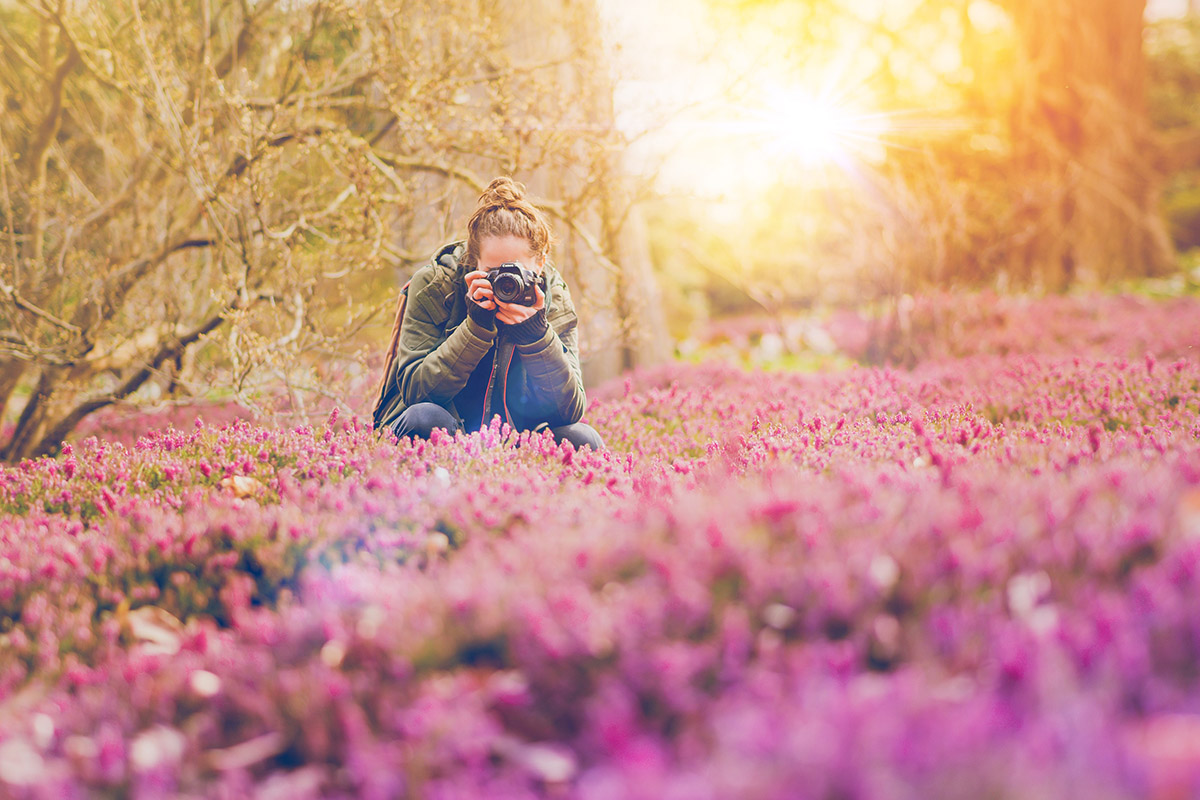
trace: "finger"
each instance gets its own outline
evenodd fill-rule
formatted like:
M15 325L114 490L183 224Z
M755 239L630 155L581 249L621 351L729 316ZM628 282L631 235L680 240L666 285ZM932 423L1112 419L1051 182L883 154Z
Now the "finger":
M531 315L528 307L522 305L503 302L504 301L495 301L498 309L498 319L502 319L508 324L517 324L523 321Z
M537 310L536 306L527 305L523 303L515 302L510 302L497 300L497 303L502 306L515 312L532 314L533 312Z
M539 310L545 308L545 295L539 286L535 284L536 301L532 308L535 310Z
M496 302L499 309L503 310L507 316L519 322L523 321L531 316L535 313L535 309L521 304L506 303L498 300Z

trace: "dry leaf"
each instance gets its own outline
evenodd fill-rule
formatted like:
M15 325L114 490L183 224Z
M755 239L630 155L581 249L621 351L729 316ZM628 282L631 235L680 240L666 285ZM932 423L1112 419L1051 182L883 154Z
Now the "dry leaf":
M230 491L237 498L248 498L257 496L265 490L265 485L257 479L247 476L230 476L221 480L219 484L221 488Z
M209 751L206 756L212 767L221 771L245 769L274 756L283 751L287 744L285 737L277 732L270 732L227 748Z
M179 620L163 609L152 606L143 606L128 613L126 619L131 636L136 640L139 653L150 655L173 655L179 651L184 633L184 626Z

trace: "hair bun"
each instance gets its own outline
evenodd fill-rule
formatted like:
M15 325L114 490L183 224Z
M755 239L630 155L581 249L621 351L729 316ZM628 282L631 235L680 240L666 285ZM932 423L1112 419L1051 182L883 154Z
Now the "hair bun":
M544 214L526 198L526 186L508 177L500 177L491 181L481 194L476 208L467 225L467 249L465 262L473 266L478 264L480 242L489 237L515 237L526 240L539 263L544 263L548 259L552 241L552 234Z
M508 207L524 201L526 190L524 185L507 177L500 177L491 181L484 191L480 199L480 205L496 207Z

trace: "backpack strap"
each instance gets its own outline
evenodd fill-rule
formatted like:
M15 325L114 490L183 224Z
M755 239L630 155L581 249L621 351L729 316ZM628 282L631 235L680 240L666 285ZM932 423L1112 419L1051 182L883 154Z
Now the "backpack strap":
M409 288L412 282L410 277L400 290L390 342L385 358L383 371L377 391L373 415L374 424L378 429L388 392L388 378L396 359ZM433 262L451 270L457 270L461 259L465 253L465 242L457 241L442 247L434 257ZM448 304L455 295L451 294L445 299Z
M404 284L399 294L393 327L390 339L390 343L386 354L381 379L376 393L377 397L373 411L373 422L378 427L388 387L388 378L396 358L409 287L411 280Z

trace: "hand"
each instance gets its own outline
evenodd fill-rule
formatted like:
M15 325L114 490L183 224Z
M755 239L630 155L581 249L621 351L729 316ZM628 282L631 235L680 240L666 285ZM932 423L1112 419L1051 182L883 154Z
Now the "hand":
M468 300L486 310L495 310L497 306L494 298L490 281L487 280L485 272L477 270L466 274L465 279L467 288L466 293Z
M496 317L499 323L510 325L516 325L528 319L545 307L545 296L539 286L535 285L536 303L531 306L494 301L494 305L499 308ZM490 283L488 289L488 295L491 296Z

